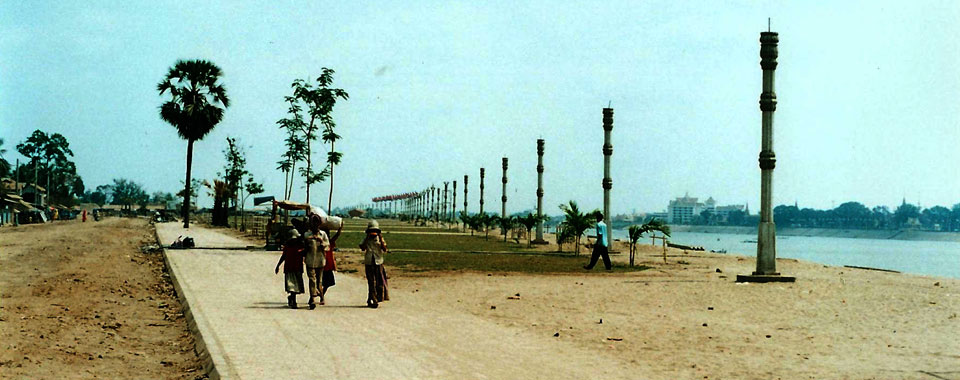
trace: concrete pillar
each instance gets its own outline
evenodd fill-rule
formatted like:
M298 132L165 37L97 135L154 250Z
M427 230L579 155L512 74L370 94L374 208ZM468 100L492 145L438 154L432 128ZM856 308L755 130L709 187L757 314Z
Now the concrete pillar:
M480 215L484 213L484 186L485 170L484 168L480 168L480 187L479 185L480 190L479 211Z
M502 195L501 199L502 203L501 218L506 218L506 206L507 198L506 193L507 185L508 179L507 181L508 158L504 157L502 159ZM508 232L507 230L502 228L503 230L502 232L506 238Z
M464 175L463 188L464 195L463 198L463 212L468 215L468 175ZM465 222L463 225L463 232L467 232L466 231L467 226Z
M613 147L611 143L611 134L613 127L613 108L603 108L603 115L604 143L603 147L604 163L604 175L602 185L604 190L603 195L603 210L605 222L609 225L611 224L610 205L610 191L612 188L612 181L610 173L610 161L613 151Z
M503 179L501 180L503 183L503 190L500 197L500 202L502 202L502 206L500 208L500 218L507 218L507 159L508 158L504 157L501 166L503 166ZM507 230L502 232L506 235Z
M761 32L760 40L761 46L760 52L762 73L762 92L759 103L762 114L762 145L758 160L761 171L761 203L760 220L758 228L757 259L756 271L750 276L739 275L737 282L794 282L794 277L781 276L776 270L776 247L775 224L773 218L772 206L773 172L776 162L773 146L773 118L777 103L774 82L774 74L777 66L778 48L778 32Z
M538 179L538 184L536 193L537 197L537 210L538 222L536 228L536 239L532 242L538 244L548 244L543 238L542 206L543 188L543 174L544 168L543 164L544 144L544 139L537 139L537 145L538 163L537 167Z
M447 207L449 183L449 181L445 181L444 184L443 192L442 197L441 213L442 217L439 219L446 220L447 220Z

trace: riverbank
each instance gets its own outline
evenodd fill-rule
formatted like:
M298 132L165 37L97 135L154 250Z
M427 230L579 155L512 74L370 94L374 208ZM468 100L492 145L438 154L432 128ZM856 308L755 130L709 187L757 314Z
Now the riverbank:
M960 232L941 232L910 230L868 230L846 229L806 228L787 228L777 226L777 236L832 237L889 240L922 241L939 241L960 242ZM706 226L684 225L671 225L671 231L678 232L716 233L724 234L757 235L757 226Z

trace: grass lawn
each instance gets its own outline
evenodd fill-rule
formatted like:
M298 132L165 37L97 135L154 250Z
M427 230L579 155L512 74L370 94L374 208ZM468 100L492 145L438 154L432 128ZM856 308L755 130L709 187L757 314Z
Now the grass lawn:
M456 252L392 252L385 255L385 264L389 267L396 267L409 272L446 271L508 272L533 273L568 273L587 272L581 267L589 261L589 256L577 257L559 254L511 253L478 253ZM611 272L632 272L645 270L651 268L646 266L629 267L615 264ZM594 268L591 272L601 273L606 272L602 267L602 263L598 263L599 268Z
M509 251L514 252L533 251L526 248L526 241L517 244L511 241L504 244L502 238L492 234L488 239L484 239L482 234L476 236L449 234L428 234L392 233L388 230L383 235L391 251L412 250L461 251L465 252L488 251ZM357 248L366 234L362 232L346 231L341 233L337 246L347 248Z

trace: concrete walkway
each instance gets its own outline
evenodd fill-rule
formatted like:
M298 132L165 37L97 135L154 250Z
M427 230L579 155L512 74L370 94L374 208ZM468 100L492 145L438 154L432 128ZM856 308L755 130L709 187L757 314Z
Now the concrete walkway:
M527 379L641 378L631 368L619 367L601 354L550 337L535 335L519 328L505 327L443 305L429 304L413 294L391 293L391 300L377 309L365 308L366 283L362 276L338 273L336 286L330 290L327 304L312 311L305 308L295 310L287 309L282 274L275 275L273 270L279 255L275 252L235 250L248 244L213 230L195 226L186 231L177 222L156 225L158 237L165 246L181 235L194 237L198 248L235 248L231 249L165 250L168 265L182 299L187 305L192 328L202 336L202 355L207 356L212 377L226 379ZM299 296L300 305L306 302L306 296Z

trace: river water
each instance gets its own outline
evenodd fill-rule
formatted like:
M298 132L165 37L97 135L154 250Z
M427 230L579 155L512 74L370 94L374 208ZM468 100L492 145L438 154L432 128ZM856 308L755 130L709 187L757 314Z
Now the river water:
M850 265L895 270L907 273L956 278L960 278L960 242L912 241L825 237L777 236L777 256L781 258L790 258L836 266ZM756 257L756 234L749 235L718 233L674 232L669 240L674 243L692 246L702 246L707 250L725 250L729 253ZM612 237L627 241L627 230L613 230ZM650 244L651 239L641 239L638 243Z

